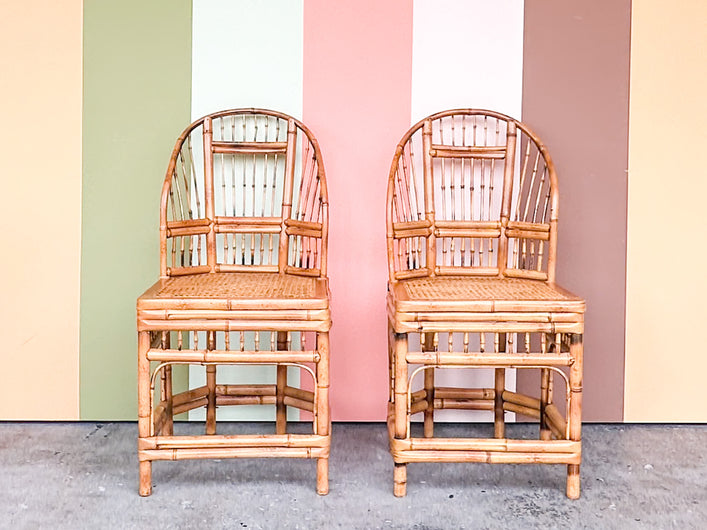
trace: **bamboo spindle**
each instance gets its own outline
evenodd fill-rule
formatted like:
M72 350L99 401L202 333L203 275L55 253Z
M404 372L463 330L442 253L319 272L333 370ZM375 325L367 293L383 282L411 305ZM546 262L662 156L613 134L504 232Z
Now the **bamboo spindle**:
M215 217L214 202L213 158L212 135L212 119L207 117L204 121L203 130L204 173L204 192L206 212L206 217L209 221L213 221ZM216 244L214 226L212 223L207 236L207 264L211 272L215 272L216 260Z
M512 190L514 177L515 167L516 137L516 127L514 123L509 122L506 138L506 146L502 198L501 221L502 229L499 241L498 262L499 276L503 276L507 266L508 258L508 239L506 231L510 217L512 197Z
M435 277L436 259L436 242L434 233L435 219L434 196L434 187L432 163L432 158L430 153L432 142L432 128L430 120L425 120L423 127L423 171L424 185L425 207L425 217L432 228L427 238L427 243L426 258L427 268L431 277Z
M282 221L279 245L279 251L278 264L280 272L284 272L288 264L289 237L287 231L285 220L291 218L292 206L292 200L294 179L297 132L293 118L288 120L287 141L287 147L285 165L285 173L283 189L282 210Z

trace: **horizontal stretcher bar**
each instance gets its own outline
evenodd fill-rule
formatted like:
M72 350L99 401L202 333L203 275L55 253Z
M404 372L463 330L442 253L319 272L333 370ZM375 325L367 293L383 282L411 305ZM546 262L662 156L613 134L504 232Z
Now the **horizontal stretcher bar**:
M391 318L395 333L442 332L467 332L474 333L478 332L493 333L532 333L537 332L554 334L559 333L569 333L582 334L584 329L583 323L560 323L536 323L514 322L464 322L447 320L431 321L401 320L395 317Z
M520 353L472 353L439 351L437 352L408 352L405 357L409 364L417 364L488 366L528 365L535 366L539 365L546 366L567 366L571 364L572 358L568 352L556 353L532 353L528 354Z
M248 458L329 458L329 447L211 447L192 447L188 448L138 450L138 461L171 460L202 459Z
M398 321L421 322L468 322L497 323L510 322L515 324L524 323L532 324L539 323L545 324L550 323L577 323L583 321L582 314L570 312L531 312L527 313L513 312L446 312L421 312L399 313L395 316ZM393 315L392 306L389 310Z
M465 451L469 450L483 452L506 453L561 453L566 454L577 453L581 452L581 442L569 440L526 440L485 438L417 438L399 439L393 438L389 441L394 450L403 451L433 450L438 451Z
M138 331L267 331L299 331L328 332L331 325L331 321L313 321L269 320L207 320L200 319L158 320L138 318Z
M263 320L325 321L329 319L329 309L287 310L288 309L279 310L264 309L242 310L202 309L141 309L138 314L140 319L163 320L236 320L257 322Z
M566 453L562 452L551 453L543 452L513 452L491 451L479 451L470 446L466 450L445 450L441 449L421 450L398 450L393 447L391 450L395 463L434 462L452 462L481 463L548 464L581 464L581 452Z
M192 436L157 436L139 439L139 449L173 449L204 448L257 448L261 447L304 448L327 447L330 442L330 436L321 435L287 434L280 434L264 435L214 435Z
M168 362L201 363L242 363L255 362L259 363L304 362L319 362L320 354L316 351L236 351L196 349L183 350L151 348L147 352L147 357L149 361Z
M281 154L286 152L287 146L287 142L245 142L223 141L218 141L214 140L211 145L213 153L230 154Z

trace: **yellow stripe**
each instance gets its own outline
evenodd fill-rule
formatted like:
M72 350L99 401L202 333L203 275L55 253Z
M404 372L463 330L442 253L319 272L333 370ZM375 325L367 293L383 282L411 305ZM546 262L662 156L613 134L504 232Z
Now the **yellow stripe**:
M21 2L4 2L0 19L0 69L3 80L0 86L3 112L0 139L3 154L2 199L4 226L0 265L0 320L2 327L2 373L0 388L0 419L78 419L79 358L78 353L81 185L82 0L28 0Z
M704 22L707 18L707 3L701 0L669 3L662 0L634 0L632 10L632 28L629 162L625 407L625 420L631 422L706 422L704 380L707 364L703 334L707 320L706 227L704 199L707 195L704 154L707 114L705 54L707 39Z

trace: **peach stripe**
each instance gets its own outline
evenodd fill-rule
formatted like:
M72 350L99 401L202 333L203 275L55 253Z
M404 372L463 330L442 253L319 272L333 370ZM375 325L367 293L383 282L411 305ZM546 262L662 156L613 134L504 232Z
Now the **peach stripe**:
M0 299L3 344L0 395L0 419L50 420L73 420L79 417L79 305L82 142L81 138L82 78L82 0L59 2L47 0L29 0L25 2L3 2L0 20L0 99L4 102L2 116L4 124L0 137L3 153L3 217L9 223L3 234Z
M320 141L328 178L330 201L330 275L334 326L331 333L331 400L333 420L358 421L385 420L388 382L385 297L386 287L385 214L386 180L395 146L411 122L412 26L413 6L411 0L341 2L306 0L304 8L304 86L303 117Z

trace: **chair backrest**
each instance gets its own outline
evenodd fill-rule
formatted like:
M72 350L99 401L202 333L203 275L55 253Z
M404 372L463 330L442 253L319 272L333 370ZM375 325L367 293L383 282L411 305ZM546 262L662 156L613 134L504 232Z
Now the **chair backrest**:
M320 277L326 277L327 259L328 206L325 172L318 143L311 133L300 121L279 112L260 109L238 109L217 112L196 120L180 135L172 154L162 190L160 221L161 256L161 277L208 272L275 272Z
M493 111L473 109L448 110L429 116L412 127L398 144L390 171L387 198L387 239L390 282L417 277L462 275L530 278L554 282L555 272L558 208L558 189L554 166L543 144L523 123Z

